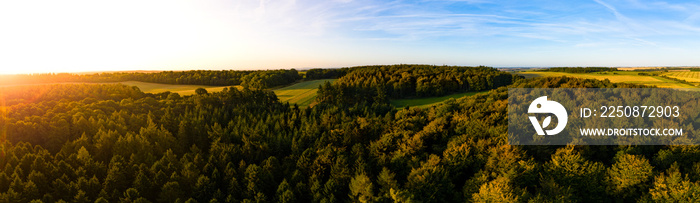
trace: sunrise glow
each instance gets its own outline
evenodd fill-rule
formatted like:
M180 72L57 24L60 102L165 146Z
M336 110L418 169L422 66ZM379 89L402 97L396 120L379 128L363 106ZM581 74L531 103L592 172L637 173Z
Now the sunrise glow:
M674 2L611 1L521 2L476 0L458 1L397 2L351 0L319 1L286 0L278 1L241 0L237 1L146 1L32 0L32 1L0 1L0 74L17 73L127 70L253 69L336 67L372 64L417 63L426 64L510 66L679 66L700 64L697 35L700 25L699 5L691 2Z

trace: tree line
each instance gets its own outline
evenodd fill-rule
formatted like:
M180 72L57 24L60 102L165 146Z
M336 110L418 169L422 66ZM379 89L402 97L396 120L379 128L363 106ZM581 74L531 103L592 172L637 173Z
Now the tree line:
M241 78L242 82L241 85L245 87L262 89L290 84L302 79L302 76L294 69L289 70L281 70L261 71L257 71L246 75Z
M617 68L603 67L551 67L553 68L542 69L537 71L552 72L556 72L577 73L585 73L602 72L606 72L615 71L619 70Z
M509 74L490 67L435 66L425 65L407 65L379 66L366 66L353 68L349 73L332 84L328 83L323 85L319 89L317 100L321 102L328 101L329 103L349 105L362 102L371 103L382 103L390 99L442 96L455 93L481 91L497 88L511 84L513 80L521 77Z
M336 79L344 76L352 70L352 68L349 68L345 67L347 68L327 69L310 69L305 72L305 77L307 80L326 79Z
M17 84L61 83L79 82L100 83L135 81L168 84L224 86L243 85L259 88L264 88L281 85L289 84L301 79L303 76L293 69L288 70L269 70L247 71L223 70L219 71L209 70L173 71L151 72L153 73L141 72L124 72L85 74L63 73L30 74L20 75L4 75L0 76L0 84L12 85Z

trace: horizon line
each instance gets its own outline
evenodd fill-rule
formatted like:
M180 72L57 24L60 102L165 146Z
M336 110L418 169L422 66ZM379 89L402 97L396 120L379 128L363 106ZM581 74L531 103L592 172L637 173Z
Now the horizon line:
M443 66L452 66L473 67L484 66L499 69L513 69L524 68L528 69L539 68L563 68L594 67L617 68L636 68L641 69L646 68L653 69L676 68L700 68L700 65L663 66L498 66L476 65L449 65L445 64L441 65L433 64L404 64L401 63L397 64L385 64L365 65L334 67L318 67L288 68L271 68L249 69L166 69L162 70L154 69L148 70L144 69L122 70L86 71L75 71L53 72L39 72L17 73L0 73L0 76L27 75L52 74L72 74L83 75L103 73L154 73L170 71L174 72L197 71L254 71L277 70L288 70L293 69L300 70L323 69L329 69L350 68L368 66L400 65L420 65Z

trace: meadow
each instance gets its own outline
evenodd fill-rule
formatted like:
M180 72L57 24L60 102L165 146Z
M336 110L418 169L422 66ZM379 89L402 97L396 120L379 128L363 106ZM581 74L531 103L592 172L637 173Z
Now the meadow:
M337 79L324 79L320 80L305 81L288 86L272 90L274 91L281 103L289 102L291 104L297 103L296 104L301 107L307 107L312 105L317 95L318 87L326 82L330 82L332 83Z
M296 103L299 107L308 107L313 103L316 97L319 85L321 85L327 81L332 83L336 79L327 79L323 80L318 80L306 81L274 89L273 91L282 103L288 102L292 104ZM208 92L218 92L229 86L214 86L192 85L178 85L164 84L130 81L125 82L119 82L122 84L138 87L141 91L148 93L158 93L168 91L180 94L184 96L194 94L196 89L201 87L205 88ZM243 89L239 84L236 88Z
M195 94L195 90L200 87L205 89L209 92L217 92L221 91L226 88L231 86L216 86L194 85L179 85L167 84L153 83L133 81L126 81L124 82L118 82L128 86L136 86L142 91L146 93L160 93L168 91L179 94L183 96ZM241 86L233 86L241 89Z
M285 103L296 104L301 107L307 107L312 106L317 95L318 87L327 81L332 83L337 79L324 79L320 80L304 81L291 85L274 89L272 90L277 96L281 103ZM204 88L209 92L216 92L220 91L229 86L213 86L191 85L177 85L152 83L133 81L119 82L125 85L138 87L142 91L148 93L159 93L167 91L179 94L183 96L195 94L194 90L200 87ZM457 99L466 96L470 96L479 92L468 92L466 93L460 93L437 97L420 98L400 99L391 100L390 103L397 108L402 108L408 106L413 107L424 108L436 105L442 103L447 100L452 98ZM240 89L243 88L240 86L234 86Z
M305 81L282 87L273 90L282 104L283 103L288 102L292 104L296 103L299 107L308 107L313 103L316 97L319 85L321 85L327 81L332 83L336 79L326 79L324 80L319 80ZM159 93L167 91L177 93L184 96L194 94L196 89L201 87L205 88L208 92L218 92L229 86L214 86L192 85L179 85L163 84L132 81L128 81L119 83L137 87L142 91L148 93ZM242 86L237 85L237 89L242 89Z
M593 73L576 73L554 72L526 71L522 72L515 73L524 76L527 78L540 77L554 77L563 76L587 79L592 79L603 80L607 79L611 82L616 83L623 83L640 84L660 87L663 88L697 88L694 86L681 83L658 76L654 76L650 74L657 73L661 75L672 77L670 74L676 74L682 72L652 72L630 71L595 72ZM649 75L638 75L641 73L648 73ZM698 80L700 83L700 78Z

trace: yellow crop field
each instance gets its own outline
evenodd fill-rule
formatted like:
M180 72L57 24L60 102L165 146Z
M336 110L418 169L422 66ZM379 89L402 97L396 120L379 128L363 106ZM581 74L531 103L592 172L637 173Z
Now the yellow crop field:
M563 76L590 79L604 80L606 79L616 83L625 83L638 84L661 87L662 88L695 88L695 86L685 84L672 80L657 76L647 75L639 75L640 71L622 71L606 72L584 73L547 72L530 71L529 71L515 73L524 76L527 78L536 77L554 77ZM657 71L652 73L658 73Z
M700 72L698 71L680 71L676 72L670 72L663 74L665 76L678 79L685 80L689 82L700 82Z

